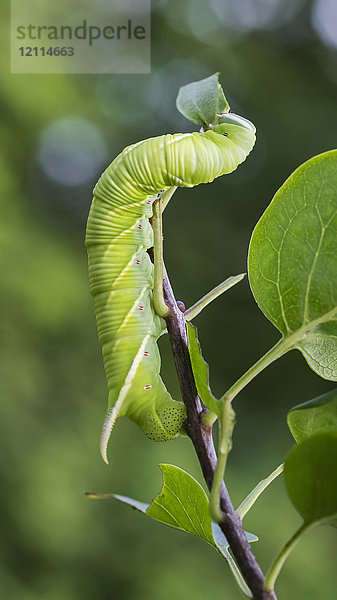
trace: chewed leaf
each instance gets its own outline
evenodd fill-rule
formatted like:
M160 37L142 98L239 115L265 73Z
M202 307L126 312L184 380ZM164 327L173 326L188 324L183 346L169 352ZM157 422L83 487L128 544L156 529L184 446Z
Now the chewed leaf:
M293 449L285 461L284 474L287 491L291 501L306 523L315 523L324 522L337 527L337 432L325 432L311 436Z
M327 431L333 431L337 432L337 390L334 390L314 399L296 406L291 409L287 417L288 426L296 442L300 443L315 433Z
M214 396L211 391L209 383L209 367L202 355L200 345L197 334L197 328L190 323L186 322L189 344L189 350L192 367L193 372L198 393L205 406L220 416L220 410L221 404Z
M197 536L215 547L216 545L213 538L211 520L209 512L209 503L208 498L205 492L198 482L190 475L181 469L175 466L166 464L159 465L162 472L163 480L163 486L161 491L154 499L150 505L131 498L115 494L85 493L88 497L96 499L114 499L124 503L151 517L152 518L172 527L182 530Z
M221 86L219 82L219 72L197 82L193 82L181 87L178 94L176 102L177 108L186 118L200 126L204 125L215 124L218 118L218 115L223 114L228 112L230 107L225 97Z
M207 496L205 492L198 482L191 476L181 469L172 465L162 464L159 465L162 472L163 480L163 487L160 493L153 501L147 510L147 514L153 518L173 527L180 529L197 536L214 546L209 509L209 504Z
M209 500L204 490L193 477L183 470L173 465L161 464L160 468L163 476L163 488L150 505L127 497L114 494L101 494L87 493L88 497L96 499L114 499L124 503L144 514L167 525L194 535L202 539L216 549L226 560L240 588L248 593L235 562L228 550L229 544L219 526L211 521L209 510ZM258 539L255 535L246 532L247 541L252 542Z
M312 158L297 169L278 191L253 232L249 252L249 275L250 285L255 298L264 313L284 335L284 352L293 348L300 350L311 368L324 379L337 380L337 149Z

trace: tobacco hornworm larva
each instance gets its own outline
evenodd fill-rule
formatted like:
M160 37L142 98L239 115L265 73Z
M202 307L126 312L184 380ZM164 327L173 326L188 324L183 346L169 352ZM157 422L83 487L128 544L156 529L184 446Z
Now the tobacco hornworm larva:
M247 156L255 143L255 127L248 121L232 113L219 118L219 124L203 133L168 134L142 141L125 148L101 176L95 188L87 224L86 243L88 249L90 290L94 298L99 340L101 345L109 393L108 403L109 409L101 438L101 452L106 461L106 445L116 417L127 416L140 426L148 437L156 441L164 441L176 437L181 429L185 416L184 404L172 399L160 376L160 357L156 342L165 328L165 321L155 313L153 305L153 267L147 250L153 246L153 233L149 219L152 215L152 205L158 194L172 186L190 187L213 181L216 177L233 171Z

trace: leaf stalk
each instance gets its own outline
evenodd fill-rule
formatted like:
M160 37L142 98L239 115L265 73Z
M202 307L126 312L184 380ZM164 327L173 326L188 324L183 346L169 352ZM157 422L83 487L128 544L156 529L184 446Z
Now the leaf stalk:
M192 321L206 306L220 295L241 281L245 277L245 273L234 276L231 276L214 288L199 300L191 307L185 311L185 319L188 321Z
M275 478L279 476L283 471L284 466L282 462L267 478L260 481L256 486L250 493L243 501L237 509L236 511L239 517L240 517L242 521L244 517L264 490L273 482Z
M220 425L220 438L218 452L218 458L211 490L210 499L210 511L211 517L215 522L220 523L224 520L224 514L220 507L221 486L222 486L228 455L232 447L232 435L235 423L235 413L231 405L231 401L227 399L223 404L223 410Z
M250 368L230 387L220 400L224 401L228 400L231 401L260 373L268 366L283 355L293 347L287 338L282 337L279 341Z
M285 545L281 551L275 559L268 570L265 578L264 589L266 592L270 592L274 590L276 580L286 560L292 551L302 535L312 527L316 524L311 522L309 523L303 523L291 538Z

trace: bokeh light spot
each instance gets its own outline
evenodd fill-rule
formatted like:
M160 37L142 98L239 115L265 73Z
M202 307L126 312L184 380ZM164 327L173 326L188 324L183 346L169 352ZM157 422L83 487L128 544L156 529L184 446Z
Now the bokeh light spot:
M337 5L336 0L317 0L313 8L312 15L312 24L322 41L327 45L337 47Z
M247 32L259 29L270 29L277 27L293 18L303 3L302 0L236 0L235 2L219 0L210 0L210 4L218 18L222 21L224 25L240 32Z
M37 155L38 163L46 175L51 179L65 185L75 186L91 181L106 159L107 155L107 149L105 139L96 126L86 120L78 118L64 118L54 122L43 131L40 137Z

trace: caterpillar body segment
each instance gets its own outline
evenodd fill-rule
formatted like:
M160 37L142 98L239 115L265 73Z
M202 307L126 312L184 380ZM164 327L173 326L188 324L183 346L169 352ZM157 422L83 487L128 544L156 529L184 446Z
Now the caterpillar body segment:
M182 429L185 413L184 404L172 399L160 376L160 357L156 342L166 327L165 321L156 314L153 305L153 267L147 250L153 246L153 232L149 219L152 215L152 205L158 194L173 186L189 187L208 182L221 175L232 172L246 157L255 143L255 128L250 122L235 115L226 115L220 124L203 133L169 134L142 141L125 148L103 173L95 187L87 224L86 243L88 250L90 290L94 299L99 341L101 345L109 393L108 404L109 408L101 437L101 454L107 462L106 449L111 430L117 417L127 416L137 423L148 437L156 441L164 441L176 437Z

